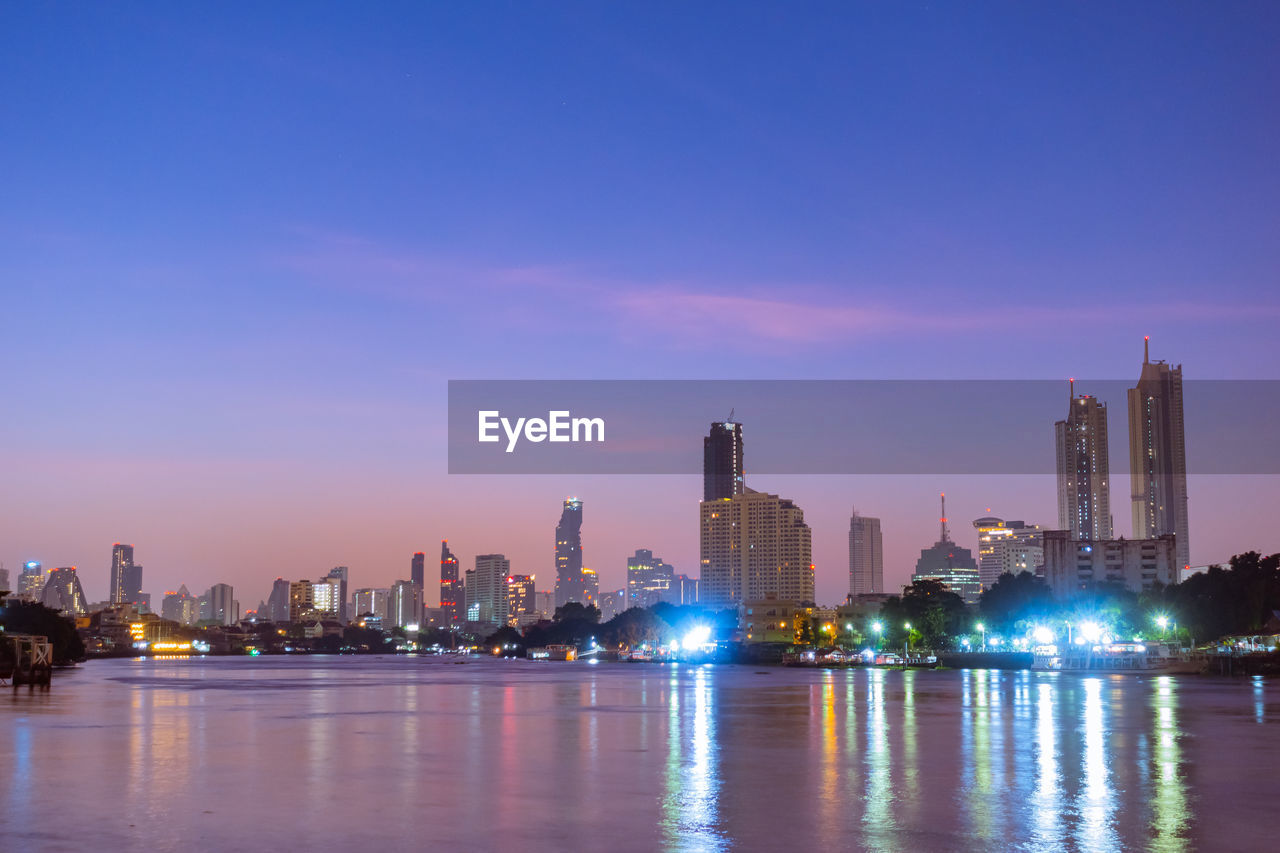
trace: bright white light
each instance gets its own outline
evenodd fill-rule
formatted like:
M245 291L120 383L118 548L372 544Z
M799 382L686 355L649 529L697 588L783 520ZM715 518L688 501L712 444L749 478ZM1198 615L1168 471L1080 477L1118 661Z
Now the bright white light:
M680 643L678 639L672 639L670 646L671 651L674 652L678 651L680 648Z
M878 633L882 632L883 628L882 622L876 620L872 625L873 630Z
M711 634L711 629L706 626L697 626L685 634L683 641L683 645L685 649L693 649L705 644L709 641Z
M1098 642L1102 635L1103 631L1102 627L1094 622L1086 622L1080 626L1079 630L1080 634L1086 642L1094 643Z
M1050 629L1044 626L1039 626L1034 629L1033 634L1035 641L1040 644L1049 644L1053 642L1054 638L1054 632Z
M415 633L419 631L419 626L416 622L405 626L405 630L411 633Z

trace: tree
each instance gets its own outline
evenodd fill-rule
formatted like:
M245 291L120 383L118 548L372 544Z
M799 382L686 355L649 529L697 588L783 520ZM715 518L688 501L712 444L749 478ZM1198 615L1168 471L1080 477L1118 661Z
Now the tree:
M1045 582L1030 572L1024 571L1017 574L1006 573L1001 575L993 585L982 593L978 606L980 617L985 624L988 632L1008 634L1014 631L1020 622L1026 622L1049 618L1054 608L1052 593Z
M673 629L651 609L643 608L630 608L600 627L600 636L602 644L612 647L617 646L630 648L647 643L656 645L667 641L676 635Z
M6 599L0 609L0 626L8 634L28 634L47 637L51 643L55 665L64 665L85 660L85 649L72 620L55 610L37 602L30 602L14 599Z
M569 602L556 608L553 617L553 622L567 622L577 620L584 620L598 624L601 614L600 610L596 607L575 602Z

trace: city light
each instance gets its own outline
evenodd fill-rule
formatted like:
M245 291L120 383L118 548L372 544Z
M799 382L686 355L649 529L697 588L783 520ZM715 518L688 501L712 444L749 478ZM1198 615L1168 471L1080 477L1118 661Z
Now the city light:
M1043 645L1051 644L1055 638L1054 632L1046 626L1037 626L1033 631L1033 636L1036 642Z
M707 626L697 626L685 634L682 643L683 648L688 651L694 650L708 643L711 636L711 629Z
M1091 643L1097 643L1101 638L1103 634L1102 626L1095 622L1086 622L1079 626L1080 637L1086 642Z

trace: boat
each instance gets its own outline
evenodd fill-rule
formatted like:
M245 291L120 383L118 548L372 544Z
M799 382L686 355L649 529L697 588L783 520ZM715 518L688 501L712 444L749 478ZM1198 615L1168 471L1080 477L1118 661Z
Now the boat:
M1203 669L1203 662L1189 658L1163 644L1149 644L1137 641L1076 645L1063 648L1055 645L1042 645L1034 647L1032 670L1064 672L1128 673L1170 674L1193 673Z
M574 645L549 645L544 647L529 648L527 652L527 658L535 660L549 660L572 661L577 659L577 651Z

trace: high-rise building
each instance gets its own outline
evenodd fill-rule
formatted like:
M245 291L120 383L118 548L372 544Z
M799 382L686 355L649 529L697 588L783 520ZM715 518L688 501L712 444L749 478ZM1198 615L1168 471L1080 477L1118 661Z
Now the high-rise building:
M386 588L364 588L355 591L352 597L352 603L351 614L353 619L358 619L367 615L371 615L384 622L389 621L389 608L390 590Z
M853 596L884 592L883 571L883 543L880 519L857 514L856 508L852 511L848 536L849 554L849 594Z
M488 624L506 624L510 610L507 598L507 579L510 575L510 561L501 554L488 554L475 557L475 569L467 572L466 598L467 604L467 621Z
M233 625L239 620L238 603L234 599L233 589L231 585L219 583L212 585L206 595L209 603L209 610L208 619L220 625Z
M942 515L940 519L940 538L933 546L922 550L913 575L913 580L931 579L939 581L950 591L960 596L967 605L978 602L982 589L978 567L970 551L957 545L949 537L948 522L945 510L945 493L941 496L942 506Z
M564 500L561 518L556 527L555 539L556 579L556 603L558 607L570 602L589 603L589 596L583 572L583 558L581 534L582 518L582 501L575 497Z
M17 586L16 597L28 601L35 601L39 600L43 591L45 580L42 564L38 561L26 561L20 573Z
M110 575L110 587L107 601L114 606L131 600L126 593L126 573L133 567L134 553L134 547L128 544L114 543L113 548Z
M314 585L307 578L299 581L290 582L289 591L289 622L296 623L313 619L314 615L313 601Z
M988 516L976 520L972 523L978 533L978 562L981 585L984 591L994 585L1002 574L1017 574L1023 571L1037 573L1043 564L1043 529L1037 525L1029 525L1020 520L1006 520Z
M1106 405L1091 395L1075 395L1072 381L1068 417L1055 423L1059 525L1078 539L1110 539L1112 535Z
M345 608L345 594L346 580L340 575L334 575L340 569L335 569L324 578L312 585L311 604L312 615L314 619L324 621L341 621ZM339 567L344 574L346 567Z
M463 620L463 598L461 584L459 576L459 563L456 556L448 549L447 540L443 540L441 550L441 567L440 602L446 623L455 624Z
M270 621L282 623L290 621L290 582L282 578L277 578L274 582L267 604L267 612L259 617Z
M600 623L608 622L631 607L629 592L626 588L601 594L599 607L601 612Z
M519 623L522 618L528 618L536 612L536 599L535 576L531 575L508 575L506 579L506 596L508 603L507 621L514 625Z
M414 583L418 584L422 589L426 590L425 571L425 554L422 552L416 552L412 555L411 564L410 580Z
M582 582L583 598L582 603L590 607L599 607L599 582L598 573L593 569L585 566L582 570Z
M810 529L804 521L803 511L791 501L774 495L747 489L744 493L725 498L700 502L700 570L699 597L702 604L714 608L734 607L743 601L769 598L799 602L814 602L814 571Z
M1072 537L1068 531L1044 531L1044 579L1056 597L1065 598L1101 585L1118 585L1134 592L1150 591L1157 584L1169 585L1178 582L1179 572L1176 563L1176 537L1171 533L1152 539L1082 540Z
M1176 560L1180 569L1190 565L1187 481L1183 411L1182 366L1172 367L1163 361L1151 362L1149 358L1149 339L1144 338L1144 360L1137 386L1128 390L1132 529L1134 539L1149 539L1172 533L1175 537Z
M692 578L686 574L678 574L673 577L671 603L681 605L697 605L699 601L699 583L697 578Z
M5 569L1 563L0 566L0 591L12 592L13 588L10 584L10 577L8 569Z
M82 616L87 614L87 602L75 566L51 569L41 594L41 600L44 605L53 609L62 611L69 615Z
M537 590L535 593L536 609L542 619L550 619L554 616L555 607L554 592L550 591Z
M165 591L161 604L161 615L163 619L186 625L194 624L199 619L198 606L198 599L191 596L186 585L181 585L178 591Z
M422 616L422 589L409 580L397 580L390 588L388 598L388 619L393 627L399 627L415 630L420 624Z
M337 615L338 620L345 624L349 621L349 615L347 611L347 595L349 575L349 568L345 566L333 567L326 576L326 580L337 581L339 589L339 605Z
M649 607L661 601L671 601L674 570L671 565L654 556L650 549L637 549L632 557L627 560L627 600L625 609L632 607Z
M745 489L743 461L743 443L742 424L730 420L723 422L712 422L709 433L704 439L704 501L720 500L743 494Z

